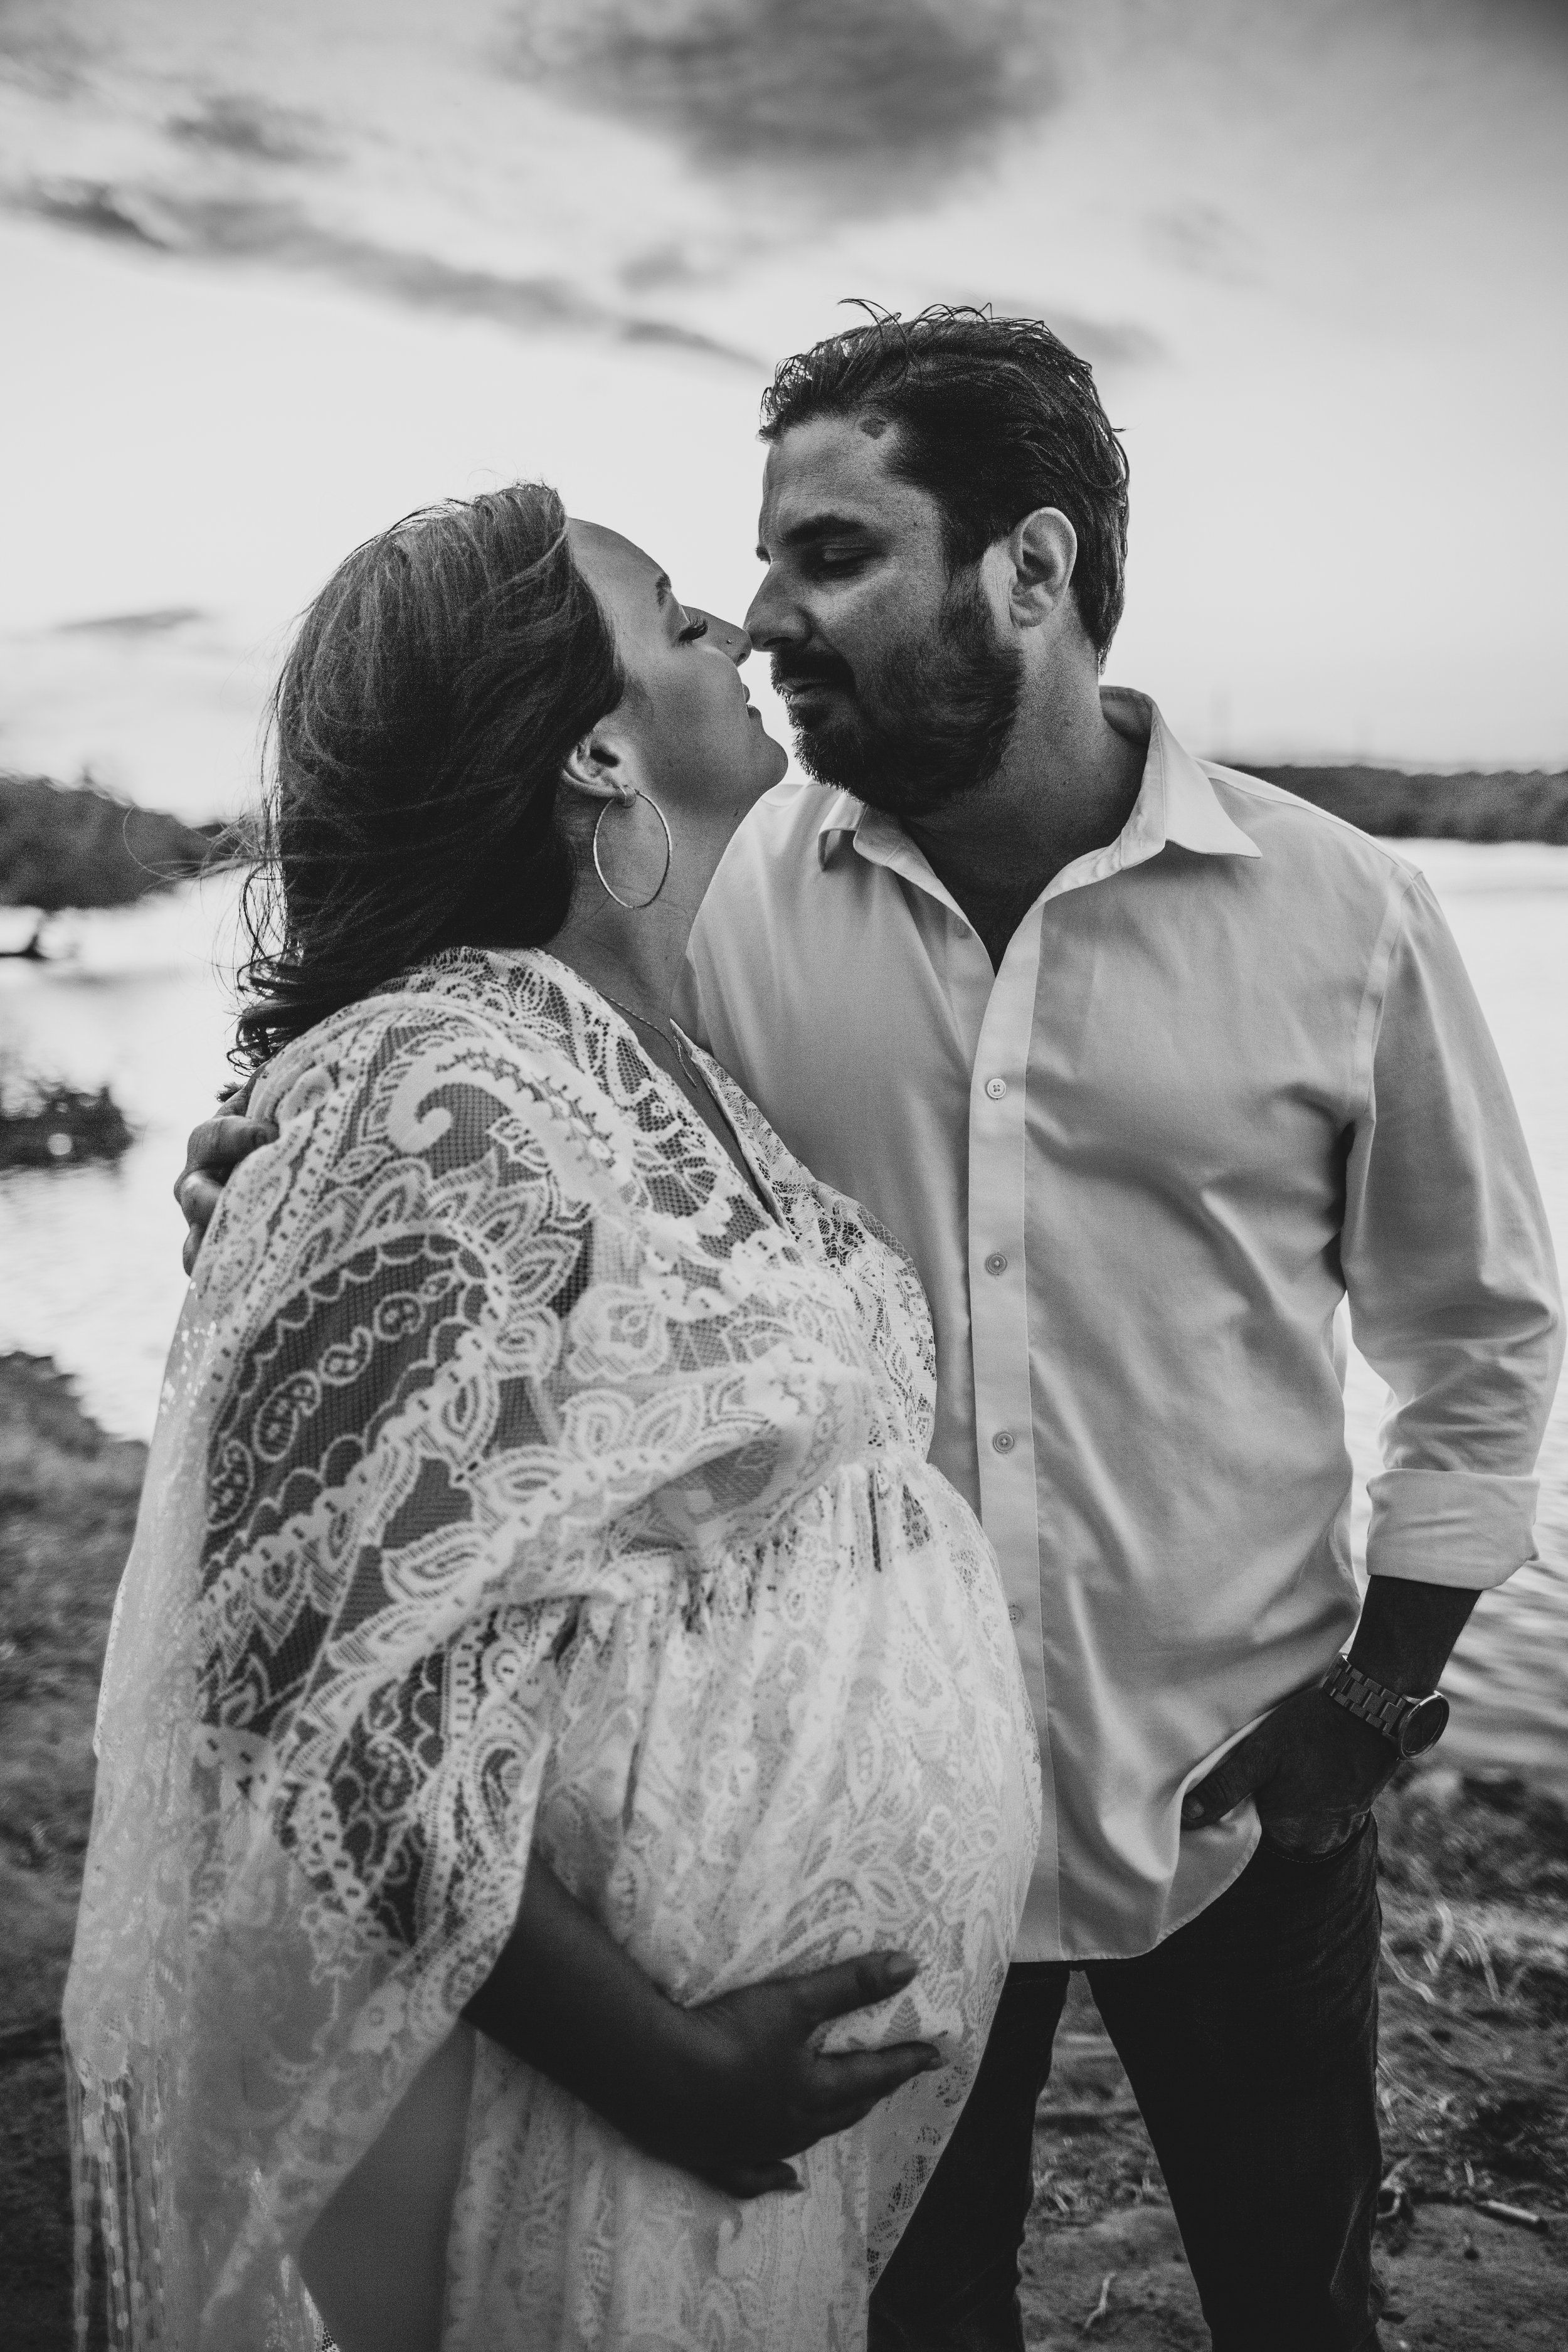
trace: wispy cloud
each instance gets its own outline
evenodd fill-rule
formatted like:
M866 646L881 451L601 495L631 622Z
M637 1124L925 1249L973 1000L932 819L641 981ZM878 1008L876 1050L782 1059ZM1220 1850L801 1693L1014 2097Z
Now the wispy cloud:
M168 241L149 228L110 184L102 182L68 181L37 183L11 194L10 209L25 212L82 233L112 241L165 249Z
M1255 239L1229 215L1212 204L1188 200L1152 214L1147 226L1150 244L1158 256L1187 275L1237 288L1257 283L1259 272Z
M0 57L7 80L57 100L77 94L88 79L93 44L78 28L60 20L59 13L37 0L26 5L26 0L0 0Z
M906 202L932 178L977 161L1012 126L1039 118L1056 100L1057 84L1042 10L1027 0L535 0L520 19L511 61L517 72L557 89L578 103L676 136L700 162L721 171L761 168L815 177L796 184L798 194L865 203Z
M207 617L199 607L173 606L78 619L55 625L57 635L100 635L133 640L164 635Z
M100 182L47 181L29 184L10 194L9 206L85 234L172 253L261 262L321 272L356 288L413 307L491 320L516 331L593 333L630 344L669 347L756 370L755 356L678 321L606 305L563 278L510 275L459 267L427 253L378 243L323 226L293 203L237 196L195 195L163 189L154 192Z
M214 151L250 163L290 164L332 161L334 149L319 120L303 110L278 106L247 93L210 94L190 110L172 117L166 127L171 137L186 145Z

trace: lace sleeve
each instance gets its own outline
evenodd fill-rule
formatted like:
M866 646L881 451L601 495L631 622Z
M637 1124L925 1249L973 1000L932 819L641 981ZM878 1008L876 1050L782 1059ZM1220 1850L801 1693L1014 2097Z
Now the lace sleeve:
M174 1358L103 1697L100 1790L67 2018L97 2200L168 2199L163 2223L210 2258L172 2264L242 2336L247 2285L299 2241L496 1960L519 1905L565 1656L587 1600L616 1601L764 1530L863 1423L847 1333L835 1339L818 1301L792 1328L766 1278L782 1244L754 1213L659 1220L659 1170L605 1092L563 1054L533 1047L448 997L372 999L289 1049L258 1088L255 1115L277 1120L280 1139L239 1170L209 1234ZM124 2212L109 2237L155 2246L152 2216Z

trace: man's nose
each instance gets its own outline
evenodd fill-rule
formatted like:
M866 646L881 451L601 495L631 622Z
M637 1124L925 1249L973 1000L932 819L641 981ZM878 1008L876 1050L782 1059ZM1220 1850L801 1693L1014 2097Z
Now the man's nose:
M753 646L766 654L785 643L804 639L805 629L796 617L792 627L792 615L787 603L775 586L771 570L764 579L747 613L745 626Z

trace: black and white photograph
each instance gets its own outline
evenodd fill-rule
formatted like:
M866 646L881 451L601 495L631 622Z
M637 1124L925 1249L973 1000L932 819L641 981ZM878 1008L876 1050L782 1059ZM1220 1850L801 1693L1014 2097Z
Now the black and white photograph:
M0 2344L36 2352L1564 2352L1568 2332L1568 1416L1560 1261L1568 1244L1568 6L1552 0L0 0Z

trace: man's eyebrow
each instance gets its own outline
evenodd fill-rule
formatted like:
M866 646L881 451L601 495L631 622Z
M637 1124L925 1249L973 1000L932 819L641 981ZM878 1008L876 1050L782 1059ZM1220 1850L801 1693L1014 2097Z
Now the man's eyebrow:
M846 514L827 512L810 515L779 532L778 544L784 549L794 549L811 545L830 538L865 536L870 533L872 526L865 518ZM756 552L760 561L766 562L769 559L766 549L759 542Z

